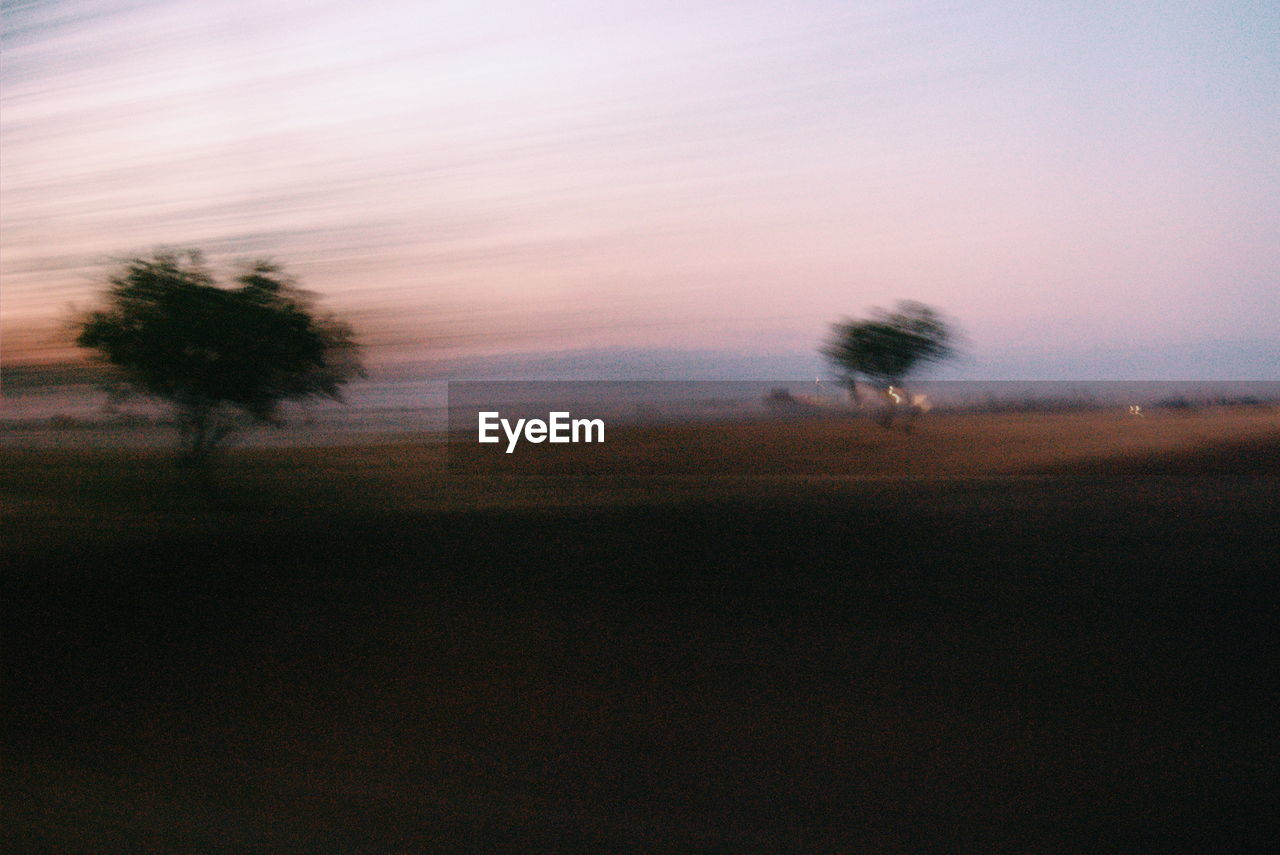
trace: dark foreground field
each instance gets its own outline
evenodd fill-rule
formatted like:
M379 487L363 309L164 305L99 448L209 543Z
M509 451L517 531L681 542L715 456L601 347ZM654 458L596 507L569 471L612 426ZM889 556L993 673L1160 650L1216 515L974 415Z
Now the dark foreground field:
M1280 503L1280 431L1252 417L1245 432L1197 432L1197 443L1124 442L1121 455L1035 455L1084 429L1066 420L1020 434L974 423L926 428L910 439L863 424L731 429L739 458L697 459L711 447L677 441L695 460L671 478L619 468L611 485L511 480L489 471L460 486L439 473L439 449L417 447L241 452L227 462L223 509L207 511L155 453L4 451L4 846L9 852L586 853L1255 851L1268 841L1277 764L1277 508ZM775 466L781 444L828 464ZM953 466L958 448L974 451L970 470Z

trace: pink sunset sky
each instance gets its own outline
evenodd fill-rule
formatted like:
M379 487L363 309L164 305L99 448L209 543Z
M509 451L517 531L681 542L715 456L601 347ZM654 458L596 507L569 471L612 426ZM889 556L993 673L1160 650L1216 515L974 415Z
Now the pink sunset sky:
M610 2L183 2L179 0L48 0L4 3L0 136L0 359L11 364L68 357L67 319L92 304L109 260L163 246L203 248L219 270L244 257L273 256L357 327L374 365L412 359L596 349L731 354L752 358L812 356L832 321L907 297L938 306L964 330L966 356L947 376L1280 379L1280 6L1270 2Z

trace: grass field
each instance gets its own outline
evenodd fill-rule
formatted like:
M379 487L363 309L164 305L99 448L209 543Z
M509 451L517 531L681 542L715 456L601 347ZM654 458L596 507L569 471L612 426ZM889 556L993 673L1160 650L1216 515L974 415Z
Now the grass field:
M496 852L707 853L1255 851L1270 835L1278 741L1276 545L1280 502L1280 412L1254 408L1130 419L1113 413L939 417L907 436L859 420L617 429L603 446L456 458L438 441L231 452L220 474L220 506L210 510L159 450L3 449L4 846L11 852Z

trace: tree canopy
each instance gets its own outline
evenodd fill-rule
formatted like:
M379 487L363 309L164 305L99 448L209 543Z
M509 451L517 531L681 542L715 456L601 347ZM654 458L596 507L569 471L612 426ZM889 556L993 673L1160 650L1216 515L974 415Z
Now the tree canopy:
M892 313L876 308L869 319L846 319L832 325L831 334L822 352L849 384L861 379L879 388L900 385L904 378L924 364L942 361L953 355L954 333L944 319L933 309L923 304L911 301L901 301Z
M199 251L181 253L163 252L127 260L110 276L105 307L90 313L81 321L77 342L117 368L130 388L169 403L177 416L187 460L200 463L236 425L237 411L261 422L273 418L281 401L322 397L339 398L341 385L362 371L351 328L314 310L312 298L271 261L250 262L235 280L237 287L219 287Z

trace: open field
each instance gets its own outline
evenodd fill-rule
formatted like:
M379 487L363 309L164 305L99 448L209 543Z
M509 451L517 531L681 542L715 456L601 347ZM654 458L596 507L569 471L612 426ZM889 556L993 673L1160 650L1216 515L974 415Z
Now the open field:
M210 511L158 450L3 449L4 842L7 852L869 852L1252 851L1271 833L1271 779L1280 757L1275 723L1279 584L1274 562L1280 487L1280 413L1255 408L1131 419L1115 414L956 416L927 422L912 436L846 420L617 430L604 446L452 460L440 442L234 451L224 463L220 508Z

